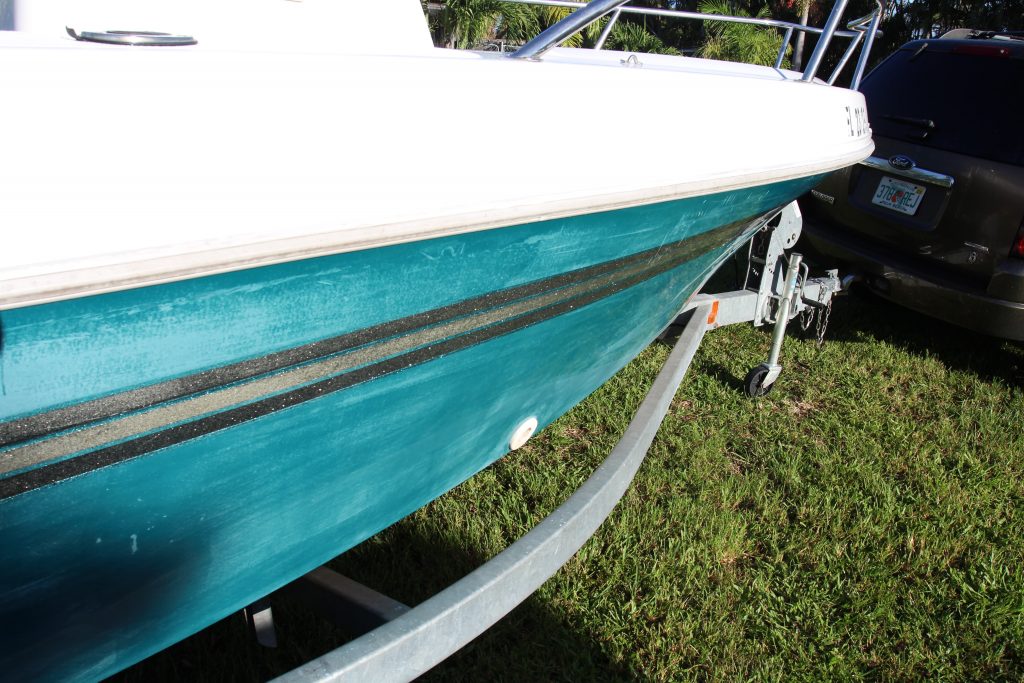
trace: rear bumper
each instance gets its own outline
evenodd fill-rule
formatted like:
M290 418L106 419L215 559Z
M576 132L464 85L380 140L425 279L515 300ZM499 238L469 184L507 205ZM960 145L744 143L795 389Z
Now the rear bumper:
M858 239L805 219L800 249L812 257L839 263L848 271L861 275L868 286L881 296L906 307L953 324L996 337L1024 341L1024 302L1007 300L963 281L954 280L942 273L930 272L886 250L876 248ZM1011 262L992 279L1000 292L1024 291L1024 268Z

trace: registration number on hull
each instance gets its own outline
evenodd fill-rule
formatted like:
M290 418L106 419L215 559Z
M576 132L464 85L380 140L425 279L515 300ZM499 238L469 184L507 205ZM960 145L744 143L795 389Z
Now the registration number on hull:
M908 182L887 177L882 178L872 199L871 203L908 215L914 215L916 212L925 193L925 188Z

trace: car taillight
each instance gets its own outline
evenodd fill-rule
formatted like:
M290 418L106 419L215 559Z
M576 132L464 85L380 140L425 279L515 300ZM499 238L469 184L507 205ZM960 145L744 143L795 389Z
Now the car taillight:
M975 45L963 45L952 48L952 52L956 54L963 54L986 57L1009 58L1012 54L1010 49L1002 47L998 47Z
M1024 258L1024 224L1022 224L1018 231L1011 248L1011 256L1019 258Z

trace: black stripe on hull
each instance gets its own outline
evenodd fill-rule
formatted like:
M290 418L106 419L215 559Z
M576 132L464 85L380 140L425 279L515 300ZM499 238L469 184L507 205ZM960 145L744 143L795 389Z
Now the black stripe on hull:
M615 271L651 258L664 246L574 271L503 290L491 292L446 306L390 321L345 334L205 371L5 422L0 424L0 448L66 429L104 420L119 415L188 396L350 350L481 310L495 307Z
M480 297L330 339L228 366L220 377L227 384L237 374L258 367L287 367L284 358L308 360L315 358L314 349L328 355L353 348L354 339L361 339L363 344L385 340L403 331L410 332L478 310L485 301L492 307L558 289L575 282L625 269L622 277L598 278L600 285L551 304L448 338L292 389L156 431L90 450L79 455L0 479L0 500L144 455L151 452L229 428L287 408L403 370L517 331L603 299L675 268L700 255L735 240L754 219L748 219L674 243L614 261ZM210 371L193 376L210 383L217 371ZM132 401L140 400L144 389L130 392ZM72 450L52 457L64 457L76 451Z

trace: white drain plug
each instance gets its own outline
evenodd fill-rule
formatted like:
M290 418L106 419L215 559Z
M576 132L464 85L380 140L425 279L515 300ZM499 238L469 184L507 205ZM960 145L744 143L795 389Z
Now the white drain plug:
M536 417L530 417L524 421L516 428L511 437L509 443L510 450L515 450L523 446L532 436L535 432L538 426L538 421Z

